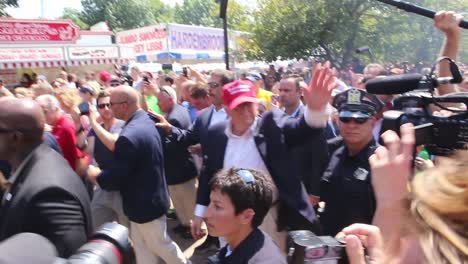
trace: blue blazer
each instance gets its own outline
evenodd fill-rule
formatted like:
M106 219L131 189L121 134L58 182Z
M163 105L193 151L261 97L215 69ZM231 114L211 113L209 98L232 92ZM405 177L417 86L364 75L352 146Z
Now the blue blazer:
M169 206L169 199L165 177L163 149L160 135L153 122L148 116L146 112L139 110L129 119L122 130L118 139L115 145L114 156L114 163L108 170L104 170L97 178L98 183L103 189L111 191L120 191L122 197L124 213L128 216L131 221L138 223L145 223L158 218L165 214Z

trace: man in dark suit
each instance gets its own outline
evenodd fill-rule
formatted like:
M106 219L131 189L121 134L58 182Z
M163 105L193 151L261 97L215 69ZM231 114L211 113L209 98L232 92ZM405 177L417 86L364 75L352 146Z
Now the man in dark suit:
M0 101L0 159L6 159L12 166L13 172L9 179L9 183L3 195L2 204L0 211L0 241L22 232L32 232L47 237L56 247L61 257L68 257L87 241L88 236L92 229L91 222L89 197L82 182L61 155L42 143L45 118L41 108L36 102L22 99L6 98Z
M167 233L167 226L165 214L169 206L169 200L164 171L164 163L163 148L161 138L153 122L145 111L141 110L138 104L138 93L133 88L126 86L119 86L112 91L110 98L110 105L115 117L126 122L115 144L114 155L114 163L108 168L101 172L95 167L89 167L88 172L91 181L97 181L100 187L109 191L120 191L122 197L124 213L128 216L130 223L131 237L134 244L136 256L138 263L157 263L160 257L167 263L187 263L186 259L178 246L172 240Z
M261 119L257 119L258 107L258 101L255 96L251 81L237 81L223 86L223 99L225 107L231 119L225 122L221 122L209 128L206 136L209 140L202 146L204 167L199 180L200 182L197 197L197 205L201 210L195 212L196 216L192 228L192 232L197 238L203 235L201 228L206 207L209 203L209 181L217 171L224 168L239 167L264 171L271 176L277 188L277 194L276 198L289 213L285 217L286 225L291 228L303 228L314 229L316 220L315 214L310 204L295 167L288 152L289 149L300 144L306 139L319 135L325 126L328 119L327 106L332 90L335 86L335 79L328 63L324 66L319 65L309 88L303 92L308 107L303 117L297 120L287 117L282 111L278 110L266 113ZM271 220L266 219L264 223L266 232L275 236L277 229L275 222L275 210L272 210ZM190 138L190 131L182 131L172 127L173 136L182 141L186 138ZM159 125L169 130L167 123L163 122ZM284 241L275 240L284 246ZM281 238L286 239L284 231Z
M182 234L182 238L191 239L190 230L190 224L195 206L195 201L197 186L197 179L198 173L193 158L188 149L180 144L171 144L170 138L165 138L164 143L165 165L165 170L166 178L171 198L179 220L181 224L173 230ZM174 126L183 129L189 129L191 122L189 114L186 108L176 103L177 97L175 90L168 86L162 86L157 96L158 100L158 104L161 110L166 113L166 119Z

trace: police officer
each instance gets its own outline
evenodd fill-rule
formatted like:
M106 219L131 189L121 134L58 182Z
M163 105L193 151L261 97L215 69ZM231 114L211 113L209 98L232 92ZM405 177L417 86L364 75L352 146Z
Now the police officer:
M336 95L333 101L333 105L338 111L338 124L343 142L342 146L336 149L331 155L328 166L321 179L321 200L325 202L325 208L320 220L326 235L335 235L345 227L353 223L371 223L376 207L371 181L370 169L368 159L376 149L376 144L372 132L376 119L375 114L384 106L377 97L362 90L353 88Z

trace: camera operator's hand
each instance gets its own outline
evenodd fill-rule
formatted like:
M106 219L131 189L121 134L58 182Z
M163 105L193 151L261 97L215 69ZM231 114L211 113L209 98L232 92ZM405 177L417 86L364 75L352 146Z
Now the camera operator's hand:
M376 197L378 207L392 206L406 198L407 194L407 184L411 174L411 163L413 155L413 150L415 139L413 124L405 124L400 127L401 136L401 140L394 131L388 130L382 136L385 146L378 147L373 155L369 159L372 175L372 183Z
M461 30L459 26L462 16L452 11L440 11L435 15L434 19L434 23L435 27L442 31L445 35L450 35L461 34Z
M373 264L380 264L385 263L385 257L383 249L383 240L379 228L375 226L363 224L354 224L343 229L337 236L337 238L344 237L346 244L346 251L348 258L350 264L364 264L368 263ZM364 248L366 248L368 256L366 258L364 255Z
M207 231L204 227L203 229L202 226L204 221L203 218L196 216L195 216L193 220L191 222L191 231L192 237L196 240L203 238L207 233Z

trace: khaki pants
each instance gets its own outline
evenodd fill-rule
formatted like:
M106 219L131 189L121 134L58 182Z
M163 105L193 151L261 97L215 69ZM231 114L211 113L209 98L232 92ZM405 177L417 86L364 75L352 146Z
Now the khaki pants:
M100 227L104 223L116 221L120 224L128 228L130 227L130 223L127 217L123 211L122 199L120 193L117 191L106 191L102 189L98 186L96 186L91 204L91 210L94 230Z
M131 224L130 235L133 242L136 256L137 264L153 264L158 263L160 258L169 264L189 263L178 246L169 236L167 232L166 216L164 214L162 217L143 224L139 224L134 222L130 222Z
M170 196L178 218L180 222L183 226L190 226L190 220L192 219L196 201L196 195L198 183L197 178L195 178L180 184L172 185L168 185Z
M277 244L281 251L285 254L287 253L287 231L283 231L279 232L277 230L277 224L276 224L278 217L278 210L277 205L273 205L268 212L259 228L270 236L275 243Z

